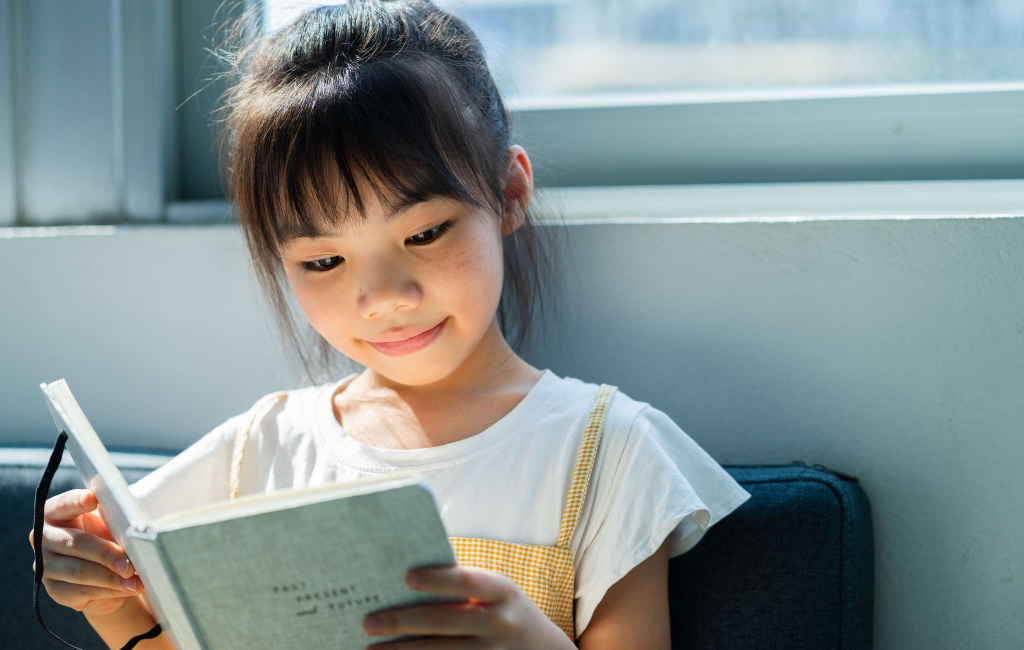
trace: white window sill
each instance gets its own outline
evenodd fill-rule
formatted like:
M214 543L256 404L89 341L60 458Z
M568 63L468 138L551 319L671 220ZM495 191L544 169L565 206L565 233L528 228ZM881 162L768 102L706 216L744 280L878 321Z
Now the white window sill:
M990 217L1024 217L1024 180L977 180L973 181L895 181L873 182L726 184L560 188L538 191L538 197L545 193L567 222L713 222L785 221Z
M549 220L552 208L568 224L607 223L730 223L852 220L956 219L961 218L1024 218L1024 180L972 180L968 181L914 181L734 184L549 188L538 188L534 212L541 223ZM77 225L34 227L0 227L0 239L78 235L111 235L118 229L155 228L182 226L235 226L227 221L228 204L224 201L187 201L167 205L165 222L115 225Z

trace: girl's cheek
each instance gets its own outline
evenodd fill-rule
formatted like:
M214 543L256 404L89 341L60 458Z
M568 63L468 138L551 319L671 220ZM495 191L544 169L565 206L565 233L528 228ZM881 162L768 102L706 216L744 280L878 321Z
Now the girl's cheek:
M331 310L339 307L337 299L331 300L329 288L330 283L322 282L310 282L300 278L293 279L289 278L294 296L303 313L312 326L321 334L325 334L325 330L330 329L336 318L331 314Z
M316 306L318 302L314 293L300 280L290 280L293 295L307 317L314 315L318 311Z
M432 284L436 297L441 299L441 304L435 307L455 315L464 325L476 330L477 325L484 328L494 316L490 311L492 301L496 305L496 296L500 297L500 275L495 286L494 273L491 260L479 251L464 251L452 256L449 262L438 269L439 273L434 276Z
M463 245L454 250L447 264L442 265L441 274L442 280L460 293L467 300L479 300L490 296L496 290L500 295L503 263L500 239L496 241L485 225L480 223L474 223L474 230L471 237L467 237Z

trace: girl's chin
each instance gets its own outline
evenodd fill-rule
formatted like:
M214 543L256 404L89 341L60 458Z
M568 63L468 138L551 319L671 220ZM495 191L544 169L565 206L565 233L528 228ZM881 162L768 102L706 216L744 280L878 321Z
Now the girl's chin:
M426 386L438 383L451 375L454 369L446 366L434 365L425 368L421 367L410 367L397 363L384 366L378 364L371 369L376 373L397 384L405 386Z
M390 356L375 352L371 345L371 351L363 365L368 366L377 374L386 378L395 383L410 386L424 386L442 381L456 370L463 359L457 350L453 350L446 346L436 346L431 345L412 353L399 356Z

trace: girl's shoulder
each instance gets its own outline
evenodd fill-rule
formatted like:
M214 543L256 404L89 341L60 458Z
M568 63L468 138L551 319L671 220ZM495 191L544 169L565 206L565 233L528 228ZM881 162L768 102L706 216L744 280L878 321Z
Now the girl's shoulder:
M232 456L236 454L235 447L249 448L255 444L272 453L274 448L290 448L310 438L310 433L317 429L320 411L326 408L330 414L329 396L333 387L340 383L333 381L317 385L278 390L264 394L252 402L248 408L226 420L207 435L209 442L231 450Z
M700 495L706 507L695 509L693 522L701 532L751 496L730 475L701 445L701 438L695 439L664 411L647 402L633 398L618 389L609 404L600 444L594 469L600 482L602 476L612 476L610 482L616 486L612 494L626 488L622 486L638 477L650 478L659 474L679 480ZM578 403L588 398L592 405L600 388L597 384L566 377L567 393L576 393ZM633 486L639 490L650 484L646 479ZM682 552L683 544L673 546L673 555Z
M616 460L608 462L619 465L614 471L623 472L623 463L659 462L685 469L688 475L702 474L713 480L721 480L728 488L736 488L735 484L700 444L667 413L648 402L631 397L620 389L615 392L608 406L601 445L606 444L611 448L610 455ZM581 399L589 398L592 407L601 385L566 377L567 385L577 391ZM612 469L606 466L605 471Z
M245 410L223 421L159 468L130 486L133 493L153 519L167 513L228 499L231 466L240 446L243 456L251 459L244 464L243 481L246 493L258 491L257 474L260 453L276 456L279 450L295 449L303 444L312 429L308 421L316 412L314 408L318 396L331 389L331 384L276 391L262 395Z
M329 395L340 382L333 381L322 384L274 391L257 398L247 410L231 418L236 429L249 427L250 432L259 432L271 427L278 434L300 431L309 431L314 425L320 410L325 408L330 409Z
M613 382L593 383L569 376L559 377L554 389L558 394L557 399L553 400L554 407L568 415L588 417L595 408L598 395L603 383L617 387L606 409L604 431L611 435L624 434L633 428L638 418L648 409L653 408L648 402L636 399L626 393Z
M329 388L329 384L278 390L263 395L256 399L248 409L234 417L241 419L263 420L270 417L277 418L285 417L289 418L300 417L308 409L303 408L317 401L319 395Z

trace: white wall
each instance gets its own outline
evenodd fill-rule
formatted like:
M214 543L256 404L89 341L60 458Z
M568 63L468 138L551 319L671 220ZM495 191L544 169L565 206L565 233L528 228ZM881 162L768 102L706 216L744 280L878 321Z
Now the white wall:
M279 352L275 330L261 309L239 232L230 227L92 227L87 235L0 238L0 414L0 440L50 440L55 436L37 385L64 377L96 429L109 445L138 445L179 449L230 416L248 408L261 395L293 382Z
M1024 635L1024 434L1024 217L771 221L569 225L571 257L564 256L564 318L530 358L535 365L590 381L615 383L626 393L663 409L722 464L785 463L798 459L858 475L873 504L877 556L876 647L882 650L913 648L1017 648ZM0 237L0 440L52 443L55 433L37 385L65 376L98 431L109 443L181 447L270 391L294 384L276 348L275 332L258 306L240 237L232 227L104 228L89 236Z

